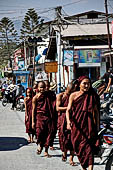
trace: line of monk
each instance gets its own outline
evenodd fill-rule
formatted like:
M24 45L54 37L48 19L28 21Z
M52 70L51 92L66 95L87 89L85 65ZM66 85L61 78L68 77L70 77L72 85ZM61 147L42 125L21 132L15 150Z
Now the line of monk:
M86 76L82 76L78 79L70 82L67 87L65 91L60 93L56 95L53 91L50 90L50 85L49 81L42 81L38 82L37 86L34 86L35 90L30 88L26 89L26 98L24 99L25 105L25 117L26 133L28 133L28 142L34 142L34 135L36 136L37 152L38 155L40 155L44 147L44 157L52 157L48 152L49 147L52 151L54 149L53 144L58 130L59 143L62 154L62 161L67 161L67 152L70 151L70 157L69 161L70 165L74 166L78 165L73 160L75 154L78 158L80 163L83 170L93 170L94 160L94 155L98 153L99 149L99 141L98 137L99 123L99 109L100 104L99 101L99 97L92 87L91 84L91 80Z

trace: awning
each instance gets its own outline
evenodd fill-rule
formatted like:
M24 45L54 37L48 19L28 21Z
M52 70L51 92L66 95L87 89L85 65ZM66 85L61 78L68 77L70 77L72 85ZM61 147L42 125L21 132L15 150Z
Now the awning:
M46 55L47 53L48 48L45 48L42 54L42 55Z
M38 62L39 60L42 56L43 55L39 54L35 57L35 61Z

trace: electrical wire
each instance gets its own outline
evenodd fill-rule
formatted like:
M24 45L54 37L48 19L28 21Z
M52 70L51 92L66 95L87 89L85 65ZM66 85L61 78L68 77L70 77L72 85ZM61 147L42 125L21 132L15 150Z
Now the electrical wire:
M87 34L88 34L88 32L80 27L80 24L76 23L78 22L73 22L66 20L59 12L59 17L60 15L61 19L70 24L75 24L79 29ZM98 37L99 36L93 36L100 40L104 42L108 42L104 40L103 39Z
M111 8L112 10L113 8L109 1L108 2L108 3Z
M75 4L76 3L82 2L87 0L79 0L74 2L72 2L61 6L63 7Z

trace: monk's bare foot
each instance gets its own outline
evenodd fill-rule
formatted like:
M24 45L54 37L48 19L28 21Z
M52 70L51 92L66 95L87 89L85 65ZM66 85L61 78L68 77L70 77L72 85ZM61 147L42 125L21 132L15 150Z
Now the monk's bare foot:
M70 165L73 166L77 166L77 163L76 163L72 161L70 161Z
M27 142L30 143L31 143L31 138L29 136Z
M67 158L67 154L66 156L63 152L62 157L62 161L66 162Z
M54 147L52 146L51 145L50 150L54 150Z
M46 151L44 154L44 157L51 158L53 156L49 155Z
M34 139L31 139L31 143L35 143Z
M42 151L42 148L40 146L37 150L37 154L40 155Z

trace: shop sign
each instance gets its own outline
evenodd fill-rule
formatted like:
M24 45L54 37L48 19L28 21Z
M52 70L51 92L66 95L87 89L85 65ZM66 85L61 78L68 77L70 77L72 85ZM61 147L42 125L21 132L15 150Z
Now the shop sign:
M74 65L73 64L74 51L72 50L64 50L63 55L63 65L70 66Z
M88 49L90 50L80 50L78 51L79 61L79 67L100 67L101 65L101 50L92 50Z
M45 62L45 72L48 73L53 73L54 72L55 74L58 70L58 66L57 61L53 61L55 62Z

